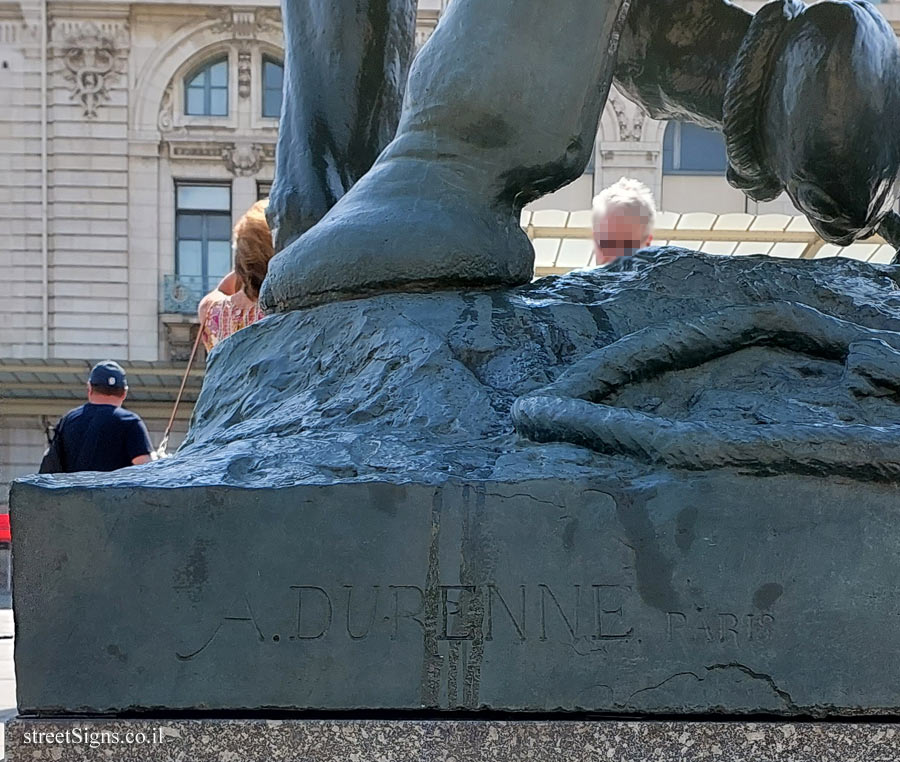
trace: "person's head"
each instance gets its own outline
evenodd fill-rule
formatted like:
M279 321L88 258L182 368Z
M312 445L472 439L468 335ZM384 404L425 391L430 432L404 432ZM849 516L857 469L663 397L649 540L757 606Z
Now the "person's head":
M650 189L639 181L622 177L618 182L600 192L593 200L593 233L595 257L597 265L603 265L646 246L652 241L655 221L655 203Z
M88 381L88 401L95 404L109 404L119 406L126 398L128 387L124 369L116 362L108 360L96 364L92 369Z
M254 301L258 300L260 288L267 272L269 261L274 254L272 238L267 222L265 212L268 202L268 198L257 202L244 214L234 227L234 247L235 257L234 270L247 297Z

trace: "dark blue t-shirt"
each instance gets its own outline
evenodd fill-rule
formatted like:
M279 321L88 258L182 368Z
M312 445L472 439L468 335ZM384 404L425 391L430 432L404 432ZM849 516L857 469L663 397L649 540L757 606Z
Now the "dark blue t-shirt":
M56 427L56 433L41 466L41 473L92 471L111 471L132 465L133 458L151 453L152 447L146 427L138 415L115 405L87 403L65 414Z

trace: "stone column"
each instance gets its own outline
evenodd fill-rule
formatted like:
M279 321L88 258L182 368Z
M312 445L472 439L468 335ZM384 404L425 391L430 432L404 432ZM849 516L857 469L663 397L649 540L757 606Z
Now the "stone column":
M51 8L48 72L49 233L50 333L51 357L80 359L99 355L129 360L130 338L129 269L129 54L130 50L129 5L108 5L101 14L83 17L66 7ZM156 295L145 288L134 307L153 317L135 323L136 330L149 330L155 325Z
M0 21L0 55L2 62L0 81L0 103L5 104L0 113L0 222L3 233L3 251L6 274L0 286L0 357L41 357L43 352L42 318L43 314L41 185L41 36L43 32L36 4L22 3L7 7ZM9 479L10 472L8 459L3 458L0 478ZM0 482L0 503L5 501L5 488Z

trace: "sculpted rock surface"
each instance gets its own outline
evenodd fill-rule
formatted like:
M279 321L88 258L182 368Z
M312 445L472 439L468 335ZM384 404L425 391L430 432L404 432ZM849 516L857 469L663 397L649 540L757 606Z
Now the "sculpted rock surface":
M238 484L251 487L353 480L394 480L441 481L449 476L509 480L550 475L561 477L646 468L643 464L567 444L533 444L516 435L510 411L516 399L544 388L590 353L649 326L689 320L735 306L793 302L866 329L900 332L900 277L894 267L879 267L839 258L812 262L751 257L724 258L669 248L648 259L636 258L617 269L592 270L545 278L515 290L385 295L273 316L235 335L213 353L188 439L175 459L102 477L96 484ZM705 360L696 367L636 381L618 391L620 407L664 413L671 418L734 424L835 423L879 426L900 424L895 380L869 384L862 366L891 365L886 344L880 353L857 342L849 360L811 354L799 339L796 346L752 346ZM69 477L88 484L98 477Z

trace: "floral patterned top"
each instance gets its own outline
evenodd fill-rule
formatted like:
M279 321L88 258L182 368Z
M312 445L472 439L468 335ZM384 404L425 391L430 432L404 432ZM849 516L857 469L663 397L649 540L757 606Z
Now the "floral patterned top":
M226 299L215 303L209 308L203 328L202 340L208 352L221 341L227 338L237 331L250 325L260 319L264 314L256 305L248 311L240 311L235 308L230 300Z

